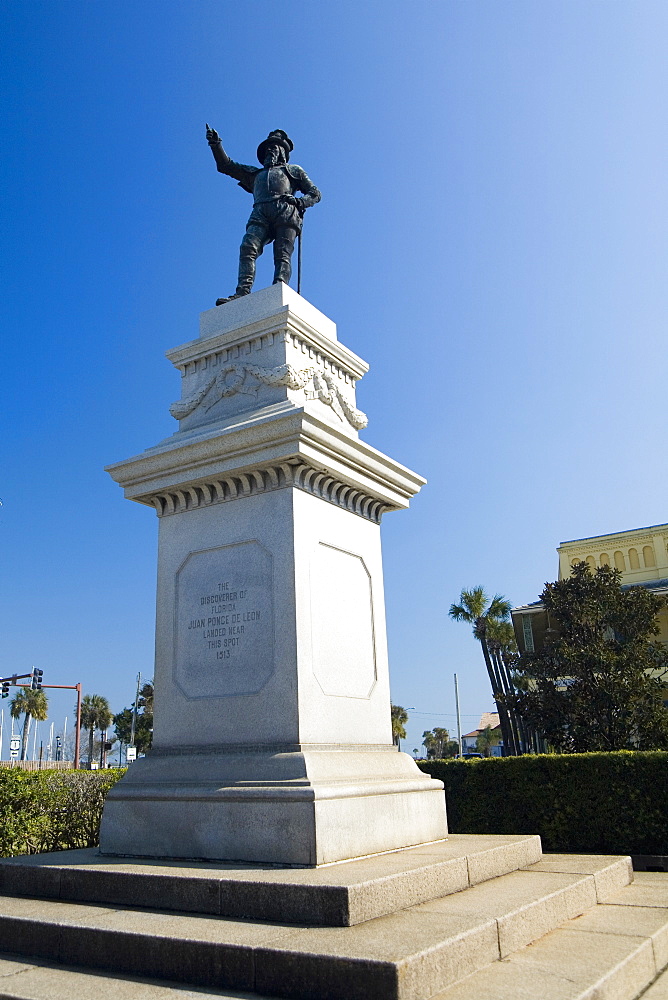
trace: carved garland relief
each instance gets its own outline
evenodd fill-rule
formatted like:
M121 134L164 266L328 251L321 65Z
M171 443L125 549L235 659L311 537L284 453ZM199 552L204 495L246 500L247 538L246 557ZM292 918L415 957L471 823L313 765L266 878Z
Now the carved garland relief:
M170 406L170 414L179 421L192 413L203 401L205 397L211 393L208 409L224 398L239 393L256 393L262 385L273 387L286 387L293 390L306 389L310 382L313 388L307 391L307 398L316 398L330 406L342 421L347 420L357 431L367 426L368 420L365 414L351 405L341 392L330 374L313 366L299 370L288 364L281 365L274 368L263 368L252 364L226 363L216 374L212 375L193 393ZM255 385L247 381L249 376L257 381Z

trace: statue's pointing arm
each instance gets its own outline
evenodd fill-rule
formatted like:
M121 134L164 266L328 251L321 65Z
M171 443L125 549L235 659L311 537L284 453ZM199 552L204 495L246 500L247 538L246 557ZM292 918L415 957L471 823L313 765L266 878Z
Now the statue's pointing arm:
M256 172L253 168L247 167L232 160L223 148L219 133L207 124L206 137L211 149L218 171L236 179L242 187L252 193L253 187L253 179Z

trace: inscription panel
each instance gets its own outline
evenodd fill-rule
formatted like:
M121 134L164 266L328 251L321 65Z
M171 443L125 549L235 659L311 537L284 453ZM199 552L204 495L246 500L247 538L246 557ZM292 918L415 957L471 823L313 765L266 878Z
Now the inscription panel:
M176 574L174 673L176 683L188 698L222 697L255 693L264 686L274 670L273 591L273 562L271 554L256 540L190 553Z

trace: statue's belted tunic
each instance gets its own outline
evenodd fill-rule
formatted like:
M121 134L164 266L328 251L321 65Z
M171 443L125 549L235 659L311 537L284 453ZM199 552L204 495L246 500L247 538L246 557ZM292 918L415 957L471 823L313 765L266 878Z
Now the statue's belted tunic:
M294 145L283 130L275 130L258 146L258 158L264 166L258 168L233 161L226 153L215 130L208 129L207 136L219 171L235 178L243 189L253 194L254 204L240 248L238 283L234 297L249 294L254 281L256 260L268 243L274 242L274 283L281 281L289 283L292 271L291 261L296 235L301 232L304 211L321 200L321 195L302 167L286 162ZM301 192L302 198L295 197L295 192Z

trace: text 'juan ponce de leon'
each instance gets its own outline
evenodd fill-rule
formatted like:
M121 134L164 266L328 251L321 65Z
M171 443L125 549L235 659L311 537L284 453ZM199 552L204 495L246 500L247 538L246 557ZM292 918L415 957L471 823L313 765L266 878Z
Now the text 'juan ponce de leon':
M198 597L200 616L191 618L187 626L188 631L201 637L209 650L217 650L217 659L229 659L233 651L239 649L250 628L261 619L261 612L257 609L248 609L245 604L248 597L248 591L244 589L234 589L234 585L228 581L218 584L218 592Z

